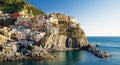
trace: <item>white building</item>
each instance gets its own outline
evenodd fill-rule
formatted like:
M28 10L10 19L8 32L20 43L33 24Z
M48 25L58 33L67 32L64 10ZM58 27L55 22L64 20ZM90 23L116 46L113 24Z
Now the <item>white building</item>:
M19 32L16 32L16 36L18 40L25 39L26 39L26 35L25 32L21 31L17 31Z
M17 17L17 22L15 23L16 25L20 22L23 22L23 18L24 19L21 15L20 17Z
M70 22L74 23L78 21L74 18L75 17L70 16Z
M18 23L26 22L30 21L30 18L27 16L19 16L18 18L17 16L17 21L15 22L16 26Z
M0 11L0 14L4 13L2 12L4 11Z
M42 26L43 24L44 19L45 21L44 16L38 16L35 21L37 21L37 26Z
M39 41L42 37L45 37L43 36L47 33L43 32L39 32L39 33L34 34L34 39L35 41Z
M70 20L69 24L70 26L75 28L77 23L77 20L75 18L70 16Z
M49 17L48 17L46 21L53 24L58 24L58 18L53 16Z

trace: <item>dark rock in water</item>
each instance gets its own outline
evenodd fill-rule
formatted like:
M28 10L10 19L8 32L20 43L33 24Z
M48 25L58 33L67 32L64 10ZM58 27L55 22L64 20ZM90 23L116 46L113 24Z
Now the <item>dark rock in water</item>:
M96 43L96 47L99 47L98 43L97 45Z
M88 44L88 46L83 49L86 50L90 52L96 56L100 58L104 58L111 57L111 55L109 53L105 52L102 51L93 46L94 45Z

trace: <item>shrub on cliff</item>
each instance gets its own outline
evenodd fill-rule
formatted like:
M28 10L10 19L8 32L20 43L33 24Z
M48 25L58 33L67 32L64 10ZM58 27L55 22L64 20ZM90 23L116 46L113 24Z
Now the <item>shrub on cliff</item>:
M67 33L66 32L69 26L67 22L63 21L59 21L58 24L59 22L59 34L62 35L66 35Z
M0 20L0 25L5 26L15 25L14 24L14 22L17 20L14 18L10 18L5 20L1 19Z

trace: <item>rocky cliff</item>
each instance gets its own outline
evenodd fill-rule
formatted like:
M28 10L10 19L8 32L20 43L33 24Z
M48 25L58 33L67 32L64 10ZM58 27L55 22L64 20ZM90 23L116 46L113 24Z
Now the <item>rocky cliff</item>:
M59 48L63 48L61 49L68 48L80 48L87 45L87 41L85 33L80 27L78 23L76 26L77 27L70 27L70 24L68 22L64 21L64 18L60 18L59 16L58 20L59 18L59 24L56 26L51 26L54 27L51 29L46 30L48 31L46 35L41 39L40 44L44 45L43 46L43 47L48 48L57 48L55 49ZM1 10L5 13L14 14L12 13L24 11L26 14L27 15L33 16L40 15L45 15L45 13L38 9L34 7L30 4L22 0L0 0L0 10ZM1 22L3 26L4 23ZM5 26L7 26L6 24L5 22ZM11 20L12 22L14 21L12 20ZM55 29L54 30L52 29L54 28Z
M68 48L75 49L75 48L79 48L79 49L88 45L86 36L84 31L81 29L79 24L76 24L75 27L71 27L68 22L63 21L61 22L63 23L59 23L62 21L59 21L59 22L56 26L52 26L52 29L46 30L49 32L40 40L40 44L45 48L50 49L54 49L59 51L60 50L64 50ZM53 29L55 30L52 30Z
M41 39L40 44L44 46L42 47L48 48L46 49L50 48L54 48L56 49L63 48L61 49L68 48L80 48L87 45L87 41L85 33L80 27L78 23L74 25L76 26L75 27L71 27L70 24L70 22L66 22L65 19L65 17L58 17L59 21L57 25L56 26L52 26L52 24L49 28L48 30L47 28L47 34ZM1 10L5 13L14 14L12 13L24 11L25 14L31 16L42 15L46 14L40 10L39 10L31 5L25 1L21 0L0 0L0 10ZM11 21L13 21L12 19ZM3 26L3 23L2 24Z

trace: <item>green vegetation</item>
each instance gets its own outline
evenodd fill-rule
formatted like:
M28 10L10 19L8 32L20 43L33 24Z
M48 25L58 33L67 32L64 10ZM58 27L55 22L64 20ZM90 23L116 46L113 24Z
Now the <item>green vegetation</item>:
M67 33L66 32L69 26L67 22L63 21L60 21L58 22L59 26L59 34L62 35L66 35Z
M10 18L5 20L1 19L0 21L0 25L5 26L7 26L14 25L14 24L16 20L15 18Z
M60 21L58 22L59 26L59 34L62 35L67 35L72 38L82 38L84 34L85 34L83 30L81 29L79 24L76 25L76 28L71 27L68 25L70 24L64 21Z
M8 13L13 14L11 13L19 12L23 10L24 10L28 11L25 13L27 13L34 16L38 15L42 15L46 14L42 11L34 7L30 4L22 0L0 0L0 10L4 11L4 13Z
M25 12L25 14L31 16L44 15L46 14L42 11L36 8L24 0L0 0L0 10L4 11L3 12L3 13L7 13L12 14L16 12L26 11ZM14 23L16 20L17 19L12 19L10 18L6 20L0 20L0 25L5 26L14 25ZM0 16L1 18L1 13Z
M84 34L83 30L80 28L71 28L67 30L67 33L70 37L75 38L81 38Z

